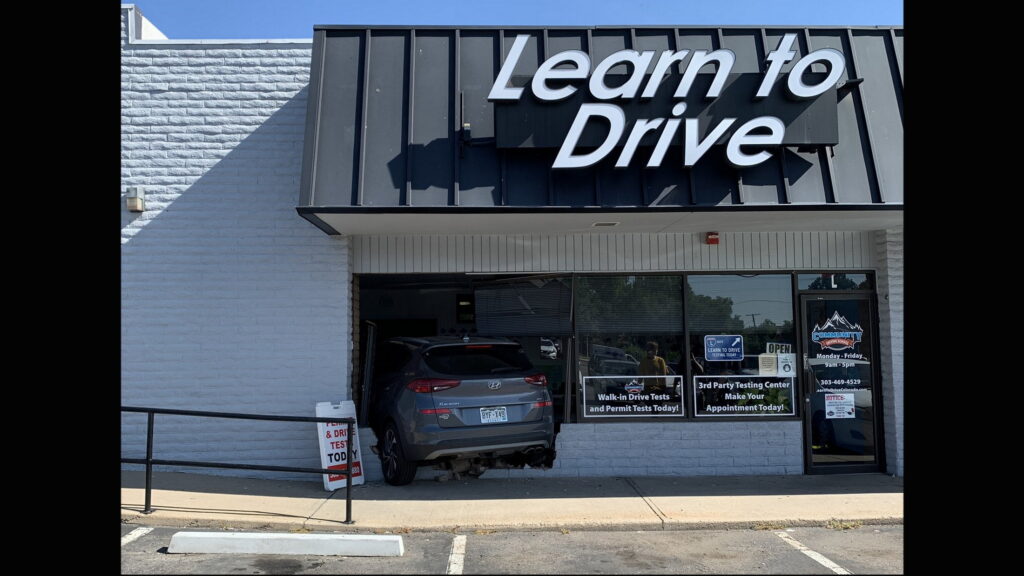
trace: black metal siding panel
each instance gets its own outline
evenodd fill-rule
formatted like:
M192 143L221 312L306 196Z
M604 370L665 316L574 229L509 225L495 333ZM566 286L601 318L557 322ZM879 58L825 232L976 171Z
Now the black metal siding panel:
M550 152L540 149L530 149L507 155L507 165L506 169L508 204L512 206L544 206L549 205L548 192L548 178L553 157Z
M505 171L506 201L509 206L545 206L551 203L548 194L548 182L553 156L543 150L531 149L505 155ZM530 37L513 71L513 76L534 74L543 60L542 32L538 30L516 30L506 30L504 37L502 63L506 59L516 37L523 33Z
M331 41L325 44L321 88L316 99L310 98L311 102L320 101L313 184L315 206L351 205L355 200L358 181L358 142L361 102L361 88L359 80L363 72L362 44L364 34L355 31L332 34Z
M765 29L765 40L767 44L765 56L770 52L776 50L782 38L787 34L796 34L797 38L791 48L796 54L793 59L785 63L782 68L782 74L788 74L799 59L807 53L804 35L801 28L791 28L787 29ZM767 70L767 66L762 65L763 70ZM777 81L776 88L781 87Z
M647 188L646 197L650 199L650 205L661 206L682 206L691 205L691 172L682 168L682 152L680 147L669 147L661 170L646 170L645 181Z
M548 44L545 51L546 57L541 59L541 62L546 59L558 53L570 50L578 50L587 51L587 39L586 31L576 30L548 30ZM566 64L562 64L558 68L570 68L573 66ZM581 82L579 85L584 86ZM592 56L592 60L596 61Z
M557 206L591 206L596 204L596 194L592 170L549 170L554 158L555 151L547 151L549 160L544 170L551 172L550 182L552 187L553 197L550 204ZM586 30L550 30L547 37L546 57L569 50L588 50ZM589 51L593 62L599 61L592 55L597 42L595 38L595 46L591 46ZM586 85L581 82L578 85L580 90L587 90ZM571 67L571 65L562 65L558 68Z
M760 30L723 30L722 37L722 48L731 50L735 55L736 60L730 73L757 73L763 71L764 56L760 34Z
M478 32L461 32L460 61L461 70L460 79L464 102L464 121L472 124L472 138L491 138L495 136L494 125L494 104L486 99L500 67L497 50L498 43L497 32L484 33Z
M823 170L821 154L816 151L806 152L791 148L787 148L784 153L786 177L789 187L789 201L794 204L805 203L824 204L827 200L826 189L831 189L831 184ZM826 155L830 151L825 151Z
M661 52L665 50L674 50L674 34L673 29L667 28L666 29L642 30L637 30L635 34L635 44L632 48L639 51L652 50L656 52L646 72L650 73L653 69ZM671 70L678 72L677 66Z
M633 164L627 170L617 170L607 166L601 171L603 204L610 206L650 205L690 205L689 186L690 178L688 172L682 169L682 154L680 146L670 146L659 169L648 169L644 167L653 149L643 147L635 152ZM667 50L676 50L676 30L672 28L659 29L637 29L634 34L634 49L639 51L652 50L656 52L648 67L647 73L652 73L661 52ZM681 76L679 63L670 68L659 86L659 91L674 91ZM614 176L614 184L604 185L606 174ZM633 190L629 178L635 178L641 189Z
M681 180L687 182L687 189L689 179L681 170L681 152L675 147L671 147L667 150L660 169L645 169L653 148L641 148L635 153L633 163L623 174L623 178L636 172L636 181L639 185L639 190L621 189L618 193L618 204L614 204L608 199L603 200L606 205L657 205L689 203L688 189L683 196L677 196L675 183ZM640 51L651 50L656 53L648 66L647 73L652 73L662 51L676 49L675 29L637 29L633 35L633 49ZM659 90L674 90L681 76L678 64L671 67L659 86ZM603 196L608 194L603 186L602 190ZM641 89L646 88L646 80ZM635 196L635 204L630 204ZM663 122L660 130L665 129ZM622 186L629 185L627 180ZM614 171L614 175L622 171Z
M802 150L788 147L782 155L789 203L826 203L825 187L831 185L823 172L820 155L817 150ZM799 59L807 53L806 40L802 29L793 28L789 29L765 29L766 55L777 48L784 35L788 33L796 34L797 38L791 48L795 54L794 58L784 64L782 68L782 74L788 74ZM777 82L774 89L784 89L782 84Z
M898 106L893 105L901 99L897 92L900 80L891 54L888 49L888 31L869 32L861 31L853 33L854 52L859 66L857 70L858 76L864 78L864 82L857 88L865 107L865 119L871 134L880 192L883 201L901 203L903 199L903 121Z
M325 44L323 41L324 31L318 31L314 34L320 37L314 44L311 55L311 71L308 92L308 100L304 134L304 141L302 171L301 175L299 205L304 206L313 205L312 193L314 189L312 180L315 169L315 156L318 149L317 137L318 120L320 112L320 98L322 94L321 81L323 77L323 52ZM315 224L315 220L309 220Z
M838 188L834 192L836 201L840 203L871 203L873 198L877 198L877 189L873 173L870 148L863 125L861 112L856 103L856 95L852 92L847 92L838 100L839 144L834 147L833 165ZM844 79L851 79L852 60L846 40L846 30L831 30L825 31L810 29L811 44L810 50L833 48L843 53L847 59Z
M592 34L593 45L589 51L592 62L592 71L605 58L615 52L627 49L632 49L629 31L628 29L604 29L602 30L594 30ZM607 74L619 75L632 74L632 69L624 63L620 63L610 68Z
M371 35L371 43L369 67L369 88L365 132L366 143L363 194L363 206L397 206L405 204L406 160L406 135L408 43L410 34L406 31L374 31Z
M701 164L705 164L718 154L713 149L693 168L689 169L690 196L693 204L708 204L715 205L732 203L731 195L737 185L735 179L723 179L707 166L701 168ZM684 69L691 59L693 51L698 50L712 51L718 48L717 31L713 29L679 29L678 34L678 43L676 50L690 50L690 53L679 66ZM670 162L677 162L676 166L682 166L682 148L671 147L667 152L663 165ZM666 88L674 91L678 80L673 77L673 82ZM709 72L712 67L708 66L703 69ZM724 160L715 164L723 164ZM724 187L718 188L721 183Z
M414 112L413 121L412 144L408 152L411 156L411 170L412 196L410 204L417 206L445 206L450 204L453 192L452 155L453 132L450 114L456 104L453 92L452 64L453 34L445 31L423 31L416 34L414 48L415 68L413 94Z
M901 84L902 85L904 77L903 71L904 65L904 35L903 30L893 30L893 36L897 62L899 69Z
M699 205L728 205L736 203L734 196L738 196L736 170L727 162L723 153L713 148L692 169L694 177L695 203Z
M486 99L500 67L497 31L487 32L463 31L461 35L459 59L460 69L460 89L463 100L463 121L470 124L473 139L495 138L493 104ZM476 145L463 147L460 177L460 206L500 206L501 202L499 154L495 146Z
M555 194L553 205L558 206L592 206L596 204L594 192L594 180L592 171L568 170L554 170L552 174L552 183Z
M782 169L777 158L784 153L784 148L780 147L770 150L774 158L760 164L737 172L741 180L744 196L744 203L763 204L780 204L785 203L785 189L783 183Z
M782 171L778 158L782 153L782 147L771 151L775 158L763 163L737 172L741 180L744 203L767 204L779 204L785 202L785 189L783 183ZM736 55L736 62L732 70L733 73L751 72L759 73L764 71L761 64L766 60L760 30L745 30L743 31L723 31L722 39L724 48L732 50ZM717 149L709 153L721 153Z
M513 71L513 76L532 76L537 70L539 66L544 60L541 53L540 40L541 30L507 30L504 37L502 56L502 63L507 57L509 52L517 36L525 34L530 36L521 56Z
M640 206L647 205L642 194L641 181L641 164L636 164L624 169L615 168L613 163L600 163L597 169L596 177L600 187L600 205L611 207L622 206Z
M679 30L679 44L677 50L687 49L691 50L691 54L680 64L684 66L688 63L692 55L692 50L706 50L711 51L715 49L717 41L715 29L711 28L705 29L694 29L684 28Z

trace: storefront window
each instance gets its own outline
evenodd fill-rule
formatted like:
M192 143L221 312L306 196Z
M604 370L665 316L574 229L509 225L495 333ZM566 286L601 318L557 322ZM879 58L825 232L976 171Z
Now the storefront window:
M505 337L521 344L533 366L545 374L554 404L556 419L560 422L564 413L566 348L571 330L570 310L572 279L567 277L535 276L530 278L502 279L479 283L475 290L475 309L476 325L480 334L492 337Z
M689 332L690 360L695 417L746 416L795 416L795 340L791 275L758 275L690 275L686 284L687 325Z
M798 289L803 290L873 290L872 277L866 273L837 273L827 272L815 274L798 274Z
M583 418L645 418L684 417L682 379L685 374L682 313L682 280L680 276L615 276L611 277L578 277L575 286L575 302L577 345L577 367L582 385L579 413Z

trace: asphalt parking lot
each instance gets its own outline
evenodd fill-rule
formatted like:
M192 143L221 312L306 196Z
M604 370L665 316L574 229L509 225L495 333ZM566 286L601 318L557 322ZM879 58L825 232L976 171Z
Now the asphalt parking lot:
M855 523L830 527L785 527L766 524L763 529L636 531L517 531L479 530L464 532L412 532L401 534L406 551L402 557L371 557L235 554L170 554L165 551L172 535L182 529L122 524L121 569L122 574L319 574L344 573L441 574L594 574L617 573L644 574L668 573L701 574L755 573L760 574L821 574L866 573L895 574L903 572L903 525L859 525Z

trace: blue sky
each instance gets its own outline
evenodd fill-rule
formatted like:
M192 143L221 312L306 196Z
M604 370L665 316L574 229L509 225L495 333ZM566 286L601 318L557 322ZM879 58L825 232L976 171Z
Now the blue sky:
M903 0L140 0L135 3L149 20L171 39L267 38L312 38L312 26L319 24L507 25L653 25L666 24L689 25L903 25Z

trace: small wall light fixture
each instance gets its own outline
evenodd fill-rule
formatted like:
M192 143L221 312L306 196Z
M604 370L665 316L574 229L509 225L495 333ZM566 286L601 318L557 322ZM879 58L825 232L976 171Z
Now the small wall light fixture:
M127 209L131 212L143 212L145 209L145 192L139 187L128 187L126 197Z
M705 243L709 245L715 245L719 244L719 232L707 232L705 235Z

